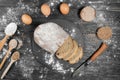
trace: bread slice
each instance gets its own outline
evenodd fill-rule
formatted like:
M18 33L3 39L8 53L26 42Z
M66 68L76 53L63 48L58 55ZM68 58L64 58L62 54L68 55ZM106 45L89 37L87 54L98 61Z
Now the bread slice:
M70 53L71 53L72 50L74 46L73 42L73 40L71 45L69 45L69 47L68 51L63 54L62 57L64 60L64 57Z
M79 47L78 51L79 52L75 55L70 59L69 58L69 63L72 64L74 64L78 62L80 58L81 59L83 56L83 51L82 47Z
M72 38L69 36L64 42L62 46L57 50L56 55L59 59L63 58L64 55L70 51L71 48L72 50L73 45Z
M77 53L78 48L78 44L74 39L73 42L74 46L72 50L72 51L63 58L64 60L68 60Z

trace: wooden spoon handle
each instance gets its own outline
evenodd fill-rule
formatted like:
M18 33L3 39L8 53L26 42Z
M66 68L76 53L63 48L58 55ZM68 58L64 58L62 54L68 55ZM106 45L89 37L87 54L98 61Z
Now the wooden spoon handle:
M5 55L0 65L0 68L1 70L8 57L11 50L10 48Z
M2 80L7 73L10 68L14 62L15 61L11 61L8 65L4 72L3 73L1 77Z
M0 42L0 52L6 42L9 36L6 35Z
M102 43L101 47L98 49L90 59L92 61L94 61L98 56L104 52L107 48L108 47L106 43Z

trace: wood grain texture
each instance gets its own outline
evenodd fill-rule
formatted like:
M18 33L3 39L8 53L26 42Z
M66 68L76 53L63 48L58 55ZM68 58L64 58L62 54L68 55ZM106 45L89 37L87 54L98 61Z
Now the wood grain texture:
M0 52L4 46L6 42L9 37L7 34L0 42Z
M14 65L12 69L10 71L6 76L4 80L39 80L37 79L44 80L94 80L119 80L120 78L120 40L119 42L120 34L120 27L119 29L120 21L120 0L102 0L104 1L98 0L74 0L70 2L71 1L67 0L65 1L72 4L70 14L66 16L61 15L57 9L55 8L50 17L46 18L38 11L37 14L35 11L37 10L36 7L40 8L39 7L42 3L46 2L51 3L52 0L22 0L22 4L26 5L26 7L21 6L21 4L16 4L21 0L12 0L14 1L8 0L0 0L0 5L2 5L0 8L0 26L2 30L0 30L0 33L4 33L3 30L5 27L1 21L3 21L2 15L3 16L4 15L7 20L7 21L3 23L7 25L10 22L15 21L21 23L17 25L20 27L13 38L19 38L24 41L24 46L19 50L22 54L21 53L21 58L17 65ZM33 33L35 27L41 23L47 22L51 19L56 19L56 18L70 21L76 25L79 30L82 26L82 32L84 43L84 55L83 59L79 62L79 64L74 65L74 66L59 60L55 58L55 60L61 62L62 64L66 64L67 65L63 65L64 69L66 70L71 67L75 68L78 66L85 60L92 55L93 52L97 50L101 43L101 40L98 39L95 34L97 28L104 25L108 25L112 28L113 32L113 36L110 40L111 43L106 51L99 57L97 59L95 62L85 69L83 71L85 72L83 76L80 76L75 78L71 78L71 72L69 71L64 74L59 72L58 71L51 68L51 65L45 64L44 57L46 55L38 54L41 53L47 53L39 47L34 43L33 36L32 37ZM97 13L96 12L97 17L95 21L90 23L82 22L77 14L78 10L84 6L86 5L90 5L96 9ZM32 16L34 24L33 24L29 26L23 25L19 20L22 13L28 13ZM14 16L12 14L14 13L7 14L7 13L10 8L16 13ZM67 27L63 28L67 31L69 27L65 28ZM13 8L8 6L12 4ZM11 15L13 18L12 20L10 16L7 15ZM30 9L32 10L28 10L28 7L32 8ZM3 70L2 71L1 69L0 74L2 74ZM15 16L17 16L17 19L14 17ZM30 49L31 50L33 51L31 53ZM55 0L58 1L59 3L59 0ZM0 36L3 37L3 35ZM35 58L32 57L34 56Z

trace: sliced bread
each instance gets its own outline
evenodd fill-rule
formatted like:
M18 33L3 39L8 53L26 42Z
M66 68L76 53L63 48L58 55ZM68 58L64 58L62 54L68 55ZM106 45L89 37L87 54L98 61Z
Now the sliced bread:
M72 38L69 36L64 42L62 46L57 50L56 55L59 59L63 58L63 54L64 55L69 52L70 48L71 50L73 46Z
M74 39L73 42L74 46L72 50L72 51L63 58L64 60L68 60L77 53L78 48L78 44Z
M71 58L69 59L69 63L72 64L74 64L78 62L80 58L81 59L83 56L83 50L80 46L78 49L78 53Z

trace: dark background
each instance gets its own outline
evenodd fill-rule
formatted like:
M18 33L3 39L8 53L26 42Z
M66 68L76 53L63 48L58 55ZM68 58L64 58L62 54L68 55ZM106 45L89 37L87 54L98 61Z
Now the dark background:
M15 63L7 74L4 80L119 80L120 78L120 47L119 43L120 33L120 0L0 0L0 38L1 40L4 36L4 30L5 28L10 22L14 22L18 25L18 29L15 35L10 38L7 43L8 43L11 38L14 38L22 41L23 42L23 46L19 49L17 50L21 52L21 57L19 61ZM40 24L44 23L50 21L54 22L58 24L74 38L83 47L84 51L84 55L82 60L80 60L77 64L71 65L67 62L58 59L53 55L45 51L39 47L34 43L33 36L34 29ZM82 75L80 75L74 78L71 78L71 75L74 69L78 67L81 63L92 55L97 49L100 45L102 41L97 38L96 35L96 31L99 27L103 26L107 26L106 25L111 27L113 31L113 35L111 39L107 41L109 43L109 47L93 64L89 65L86 69L82 70L85 73ZM82 21L79 17L79 11L85 6L89 6L87 5L94 7L96 10L96 18L94 21L90 22L86 22ZM40 5L44 3L48 3L51 7L52 11L50 16L46 18L45 16L41 14L40 9ZM70 12L67 16L62 15L59 11L59 5L61 2L65 2L69 4L70 6ZM31 25L26 25L21 22L21 16L23 13L27 13L32 16L33 22ZM3 57L5 52L8 48L7 44L6 44L3 49L4 50L0 52L0 60ZM10 59L8 59L6 63L6 64L2 70L0 70L0 76L10 61ZM51 64L50 59L51 55L53 59Z

